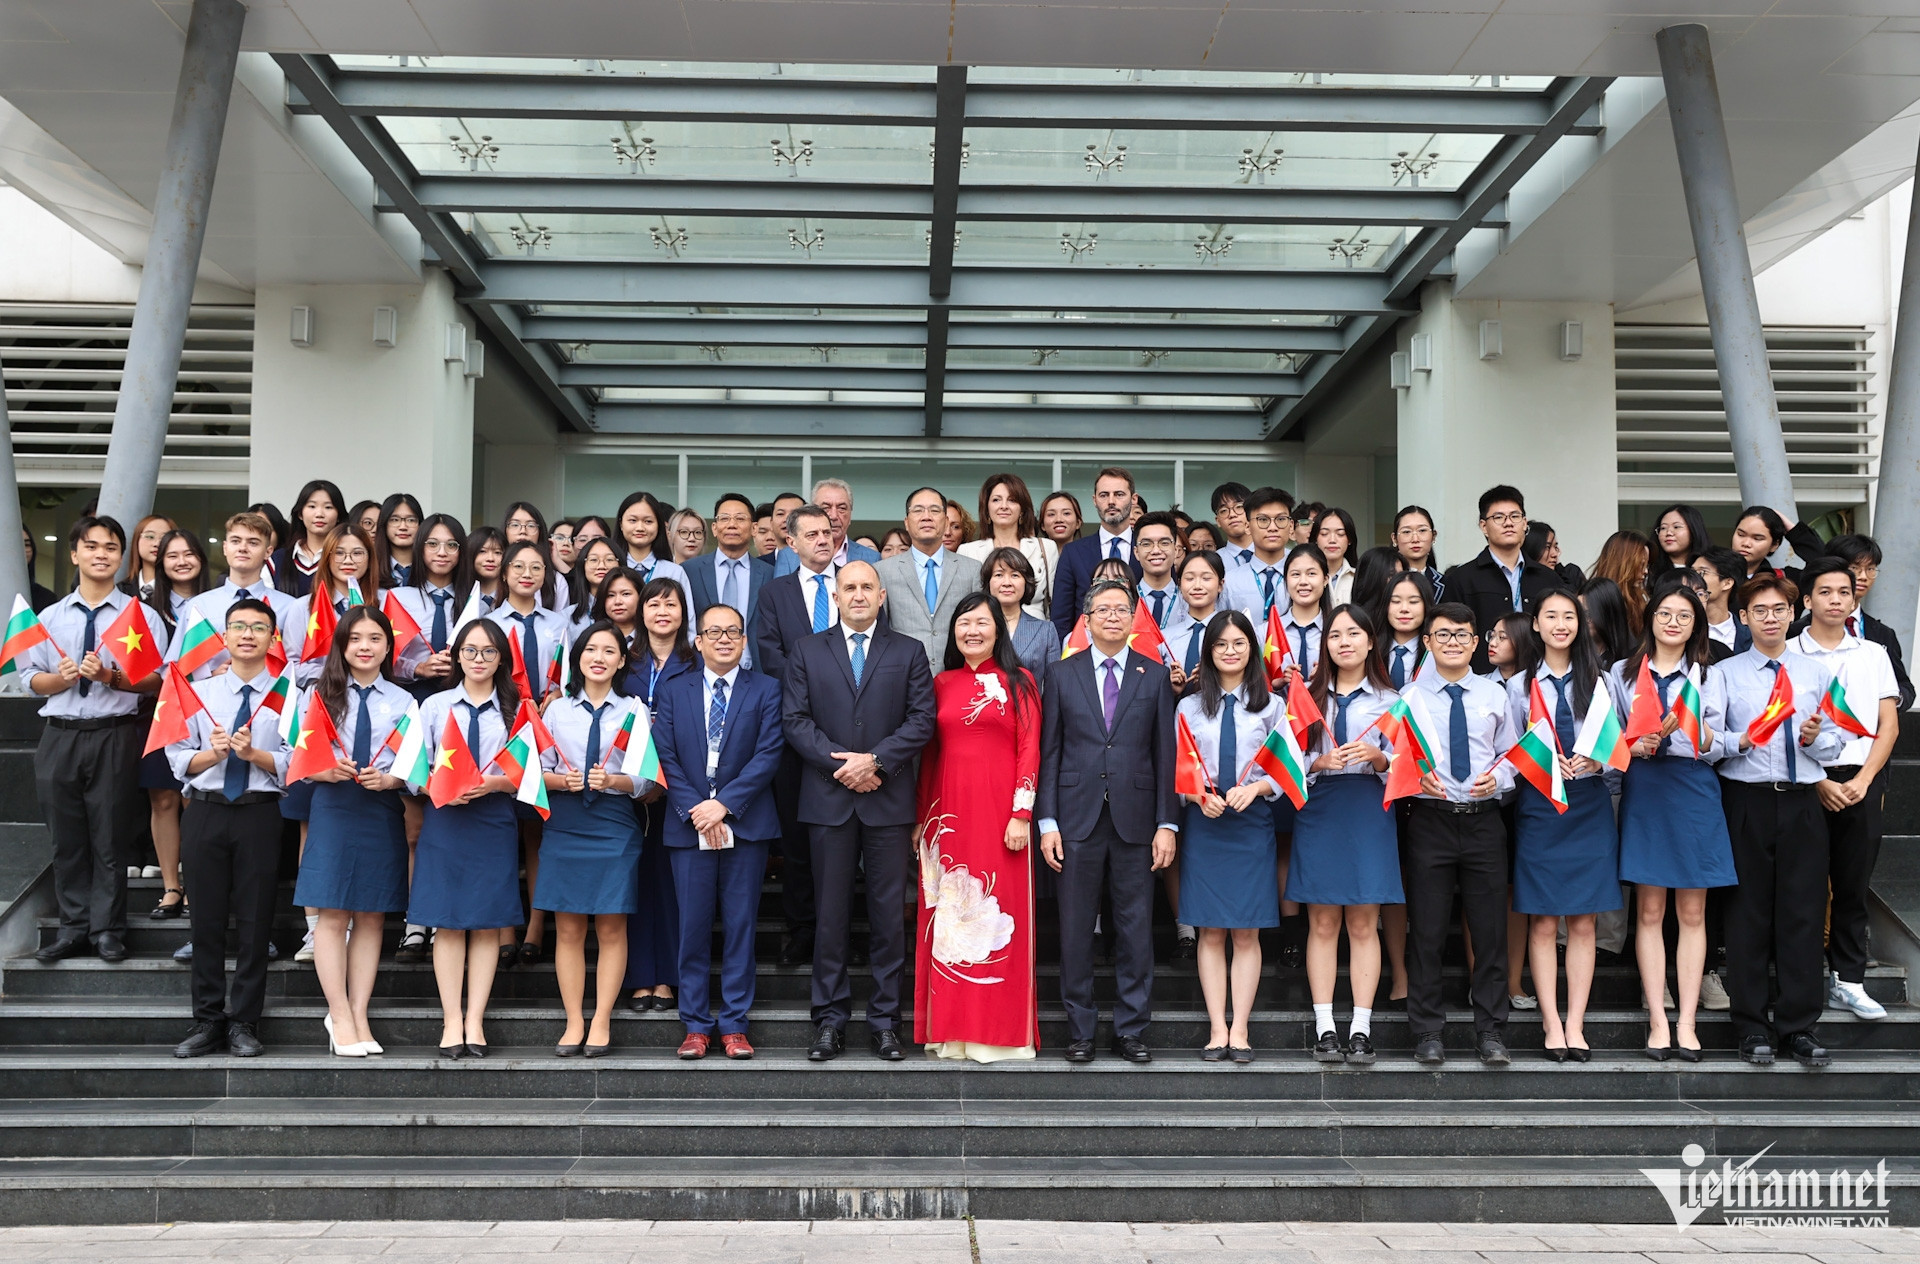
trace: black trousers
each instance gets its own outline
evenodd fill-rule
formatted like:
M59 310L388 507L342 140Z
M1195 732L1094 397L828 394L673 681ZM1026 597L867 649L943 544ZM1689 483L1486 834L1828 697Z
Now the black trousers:
M1477 1034L1499 1034L1508 1015L1506 908L1509 877L1506 832L1498 809L1469 814L1452 813L1416 799L1409 809L1404 875L1409 924L1407 958L1409 1028L1415 1039L1443 1032L1446 1014L1442 996L1442 952L1451 929L1453 893L1458 888L1475 952L1469 988Z
M282 822L277 800L234 806L218 802L189 798L182 815L182 861L192 913L193 949L191 993L195 1021L259 1022L263 1006L270 934L277 892ZM237 938L236 963L230 997L225 971L226 927L231 916Z
M800 759L790 746L784 750L773 781L776 808L782 831L777 845L783 858L782 908L788 934L813 934L816 919L811 858L811 827L797 820L802 767Z
M1823 931L1829 864L1826 815L1811 785L1775 790L1772 783L1751 784L1721 778L1721 788L1738 881L1729 896L1726 915L1727 987L1736 1039L1772 1039L1767 1019L1770 964L1777 984L1772 1029L1783 1039L1812 1029L1823 1011Z
M1104 805L1091 833L1082 840L1063 839L1063 862L1057 885L1061 942L1061 993L1067 1015L1069 1042L1094 1039L1098 1014L1094 993L1094 926L1104 886L1110 885L1116 985L1113 1021L1115 1036L1142 1038L1151 1018L1151 996L1154 968L1152 930L1154 887L1151 846L1125 842L1115 831L1109 809Z
M1831 890L1827 956L1835 975L1844 982L1863 984L1869 954L1867 895L1882 840L1884 802L1887 788L1887 770L1883 767L1861 802L1837 812L1825 812L1829 843L1829 878ZM1827 770L1831 780L1846 781L1858 774L1859 768L1838 767Z
M53 842L54 883L63 939L90 938L97 942L105 934L124 936L126 929L126 869L145 795L137 786L142 730L129 716L126 722L103 728L79 730L46 725L35 753L36 788Z
M873 990L866 1007L868 1027L875 1032L899 1026L909 939L904 912L913 857L910 824L865 826L856 815L841 825L811 825L810 836L816 925L811 988L811 1020L844 1030L851 1016L852 990L847 968L855 874L864 864Z

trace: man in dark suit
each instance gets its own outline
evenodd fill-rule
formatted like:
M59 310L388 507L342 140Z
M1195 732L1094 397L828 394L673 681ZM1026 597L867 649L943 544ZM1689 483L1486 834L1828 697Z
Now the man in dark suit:
M1064 660L1048 671L1044 700L1040 775L1036 803L1043 859L1059 874L1062 996L1068 1019L1067 1061L1091 1062L1097 1016L1093 988L1094 925L1103 879L1110 882L1115 935L1117 997L1113 1009L1114 1051L1133 1063L1152 1060L1142 1037L1151 1017L1153 872L1170 867L1176 855L1175 704L1168 673L1159 660L1132 651L1128 645L1135 600L1129 587L1114 580L1094 583L1085 605L1092 648Z
M1525 559L1522 549L1528 526L1523 494L1511 485L1497 485L1484 492L1478 502L1479 525L1487 544L1473 560L1455 565L1446 572L1442 584L1448 602L1462 603L1472 609L1482 634L1473 653L1472 670L1479 675L1491 670L1484 633L1506 615L1525 609L1541 591L1564 586L1553 570L1539 563Z
M874 1055L894 1062L906 1057L899 1026L908 941L903 914L913 865L911 832L917 813L916 759L935 731L935 697L925 652L915 639L891 632L878 617L886 594L872 563L852 562L840 567L837 589L840 626L800 640L787 659L783 711L787 739L803 763L798 817L810 827L817 923L812 978L812 1017L817 1029L807 1057L824 1062L841 1053L853 995L847 973L855 870L864 865L874 986L866 1011Z
M716 544L715 552L688 559L684 566L693 600L695 620L713 605L723 603L742 613L745 628L754 629L759 597L765 584L773 578L772 564L751 555L754 507L742 493L725 493L716 501L712 523ZM749 670L756 666L750 643L741 661Z
M1072 541L1060 551L1050 609L1052 619L1064 643L1082 611L1094 568L1105 558L1117 558L1128 562L1137 581L1142 571L1139 562L1134 556L1130 524L1134 514L1136 495L1133 476L1123 468L1111 467L1101 470L1095 479L1094 506L1100 525L1094 535Z
M688 1033L678 1055L686 1060L704 1057L717 1029L724 1053L735 1060L754 1056L745 1032L755 989L754 935L769 842L781 834L771 785L785 747L778 682L742 666L747 626L737 609L725 603L710 605L700 616L698 645L705 669L673 677L657 697L653 734L668 792L663 838L672 867L680 914L679 1011ZM722 927L721 1013L717 1025L709 1001L712 930L717 919Z

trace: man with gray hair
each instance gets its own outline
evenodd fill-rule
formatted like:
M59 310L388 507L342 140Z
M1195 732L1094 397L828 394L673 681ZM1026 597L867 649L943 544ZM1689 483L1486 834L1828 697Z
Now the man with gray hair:
M810 505L824 511L832 523L834 551L830 560L835 569L852 561L878 562L881 558L875 549L847 540L853 516L853 497L850 485L842 479L830 477L817 480L811 490ZM792 573L798 568L799 558L792 547L781 548L774 560L776 577Z

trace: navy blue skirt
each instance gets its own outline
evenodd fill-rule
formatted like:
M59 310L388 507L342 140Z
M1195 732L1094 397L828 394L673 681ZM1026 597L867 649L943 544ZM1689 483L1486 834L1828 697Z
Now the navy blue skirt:
M551 814L544 828L537 884L531 902L536 909L577 914L631 914L638 910L641 837L629 797L601 792L589 806L580 793L557 793L550 796Z
M370 912L398 912L408 905L407 852L402 798L399 791L372 792L351 781L314 784L306 847L302 856L293 902L304 907Z
M1359 774L1317 777L1296 820L1285 898L1300 903L1340 906L1405 903L1398 845L1397 813L1383 807L1384 786L1379 777Z
M1652 758L1634 758L1626 772L1619 824L1620 844L1619 878L1624 882L1678 889L1690 889L1734 886L1738 880L1717 777L1710 765L1696 759L1657 756Z
M309 779L304 779L287 786L281 799L280 812L283 819L304 822L309 821L316 783Z
M480 930L516 927L526 919L520 893L518 823L513 810L515 799L503 793L490 793L468 804L436 807L429 800L415 854L415 867L406 920L411 924L455 930Z
M1179 846L1180 888L1178 922L1191 926L1229 929L1278 927L1280 918L1277 876L1277 854L1271 800L1262 798L1240 813L1228 811L1210 820L1197 806L1186 807Z
M180 791L184 787L173 775L164 747L143 756L139 765L138 786L146 790L170 790Z
M1564 782L1570 806L1564 814L1557 812L1549 800L1530 784L1520 785L1515 809L1513 910L1528 915L1569 916L1621 909L1619 842L1610 793L1602 776Z

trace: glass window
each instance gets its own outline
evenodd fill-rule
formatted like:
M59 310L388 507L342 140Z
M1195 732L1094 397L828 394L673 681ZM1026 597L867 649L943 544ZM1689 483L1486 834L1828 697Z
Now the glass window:
M1175 502L1175 472L1173 461L1128 460L1088 461L1084 460L1067 460L1062 462L1062 489L1071 492L1081 501L1089 532L1098 525L1092 498L1096 474L1103 468L1114 466L1128 470L1135 480L1136 494L1145 499L1149 510L1165 510L1173 507Z
M1182 507L1196 518L1211 518L1210 502L1213 489L1226 482L1237 482L1251 489L1272 486L1294 493L1297 485L1297 463L1290 460L1268 459L1207 458L1203 460L1186 460L1183 467L1184 501Z
M797 455L760 458L695 455L689 456L688 485L688 505L708 518L712 515L714 503L721 494L736 492L748 496L758 505L769 503L777 494L790 491L805 495L801 459Z
M612 521L621 501L633 491L648 491L670 506L678 495L678 455L569 454L565 459L563 495L565 516L577 517L595 513Z

